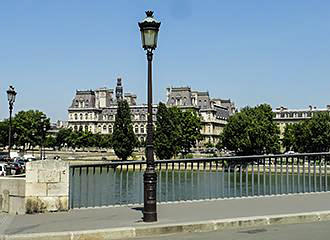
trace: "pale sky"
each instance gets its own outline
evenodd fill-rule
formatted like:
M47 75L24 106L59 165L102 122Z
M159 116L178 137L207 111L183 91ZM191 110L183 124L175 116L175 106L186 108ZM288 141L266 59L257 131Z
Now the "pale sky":
M0 0L0 119L8 117L8 104L5 92L10 84L18 91L14 111L37 109L43 111L54 121L67 119L67 109L73 99L76 89L93 89L101 87L114 88L117 77L122 77L125 91L137 93L139 103L144 103L146 98L146 57L141 45L140 33L137 23L145 17L145 10L152 9L156 18L162 22L159 34L158 48L154 51L154 102L165 100L166 86L191 86L194 90L208 91L212 97L229 98L234 101L239 108L268 102L274 108L281 105L291 108L305 108L309 105L324 107L330 103L330 1L290 0L265 1L259 0L240 0L232 1L212 0L194 1L182 0L158 1L124 0L118 1L98 0L92 1L80 0Z

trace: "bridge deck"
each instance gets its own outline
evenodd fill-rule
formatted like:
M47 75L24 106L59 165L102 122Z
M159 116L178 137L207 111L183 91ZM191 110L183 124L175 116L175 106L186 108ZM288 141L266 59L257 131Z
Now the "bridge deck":
M0 215L1 222L0 235L5 234L10 235L32 233L62 232L123 227L146 226L164 224L196 222L210 220L215 220L231 218L257 216L300 213L304 212L329 211L330 193L319 193L315 194L307 194L289 195L236 199L214 200L195 202L184 202L158 205L158 216L159 220L157 223L147 224L142 222L142 218L141 206L134 206L72 210L68 212L30 215L20 215L14 216Z

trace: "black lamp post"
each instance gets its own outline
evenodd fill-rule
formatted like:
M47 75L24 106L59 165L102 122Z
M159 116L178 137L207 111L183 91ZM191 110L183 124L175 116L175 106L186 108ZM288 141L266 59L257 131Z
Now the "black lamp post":
M44 144L45 138L46 126L45 119L46 121L46 117L43 113L43 115L41 115L41 120L40 118L42 130L41 142L40 149L40 159L43 160L44 160Z
M9 157L10 159L11 143L11 139L12 121L12 113L13 107L15 100L17 92L15 91L13 86L9 86L9 89L7 90L7 94L9 105L9 132L8 145L8 151Z
M148 69L148 107L147 130L147 140L146 144L147 158L147 167L144 173L144 199L143 222L152 222L157 221L156 197L156 193L157 175L155 169L153 149L153 139L152 98L152 65L153 51L157 46L157 40L159 28L161 23L155 20L153 16L153 11L146 11L147 16L143 21L138 23L141 33L142 40L142 44L143 48L147 51Z

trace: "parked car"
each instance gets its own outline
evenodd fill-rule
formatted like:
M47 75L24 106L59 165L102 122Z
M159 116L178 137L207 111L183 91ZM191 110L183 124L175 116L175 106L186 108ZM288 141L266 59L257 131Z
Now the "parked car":
M23 167L17 162L13 162L11 163L6 167L10 169L10 173L13 175L21 174L23 171Z
M4 161L9 158L9 157L8 153L5 153L1 152L0 155L0 161Z
M27 161L23 160L20 159L16 162L19 163L22 168L23 172L25 172L26 168L26 162Z
M7 164L3 163L0 163L0 176L6 176L6 168Z

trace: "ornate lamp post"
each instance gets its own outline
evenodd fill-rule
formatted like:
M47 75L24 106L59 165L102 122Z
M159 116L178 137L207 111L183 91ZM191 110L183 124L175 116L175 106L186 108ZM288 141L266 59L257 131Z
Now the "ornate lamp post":
M155 20L153 16L153 11L146 11L147 16L143 21L138 23L141 33L142 40L142 44L143 48L147 51L148 69L148 107L147 130L147 140L146 144L147 158L147 167L144 173L144 201L143 222L152 222L157 221L156 196L157 175L155 171L154 157L153 152L153 141L152 104L152 65L153 51L157 46L157 40L159 28L161 23Z
M15 100L17 92L15 91L13 86L9 86L9 89L7 90L7 94L9 105L9 132L8 145L8 151L9 157L10 159L11 143L11 139L12 121L12 113L13 107Z

